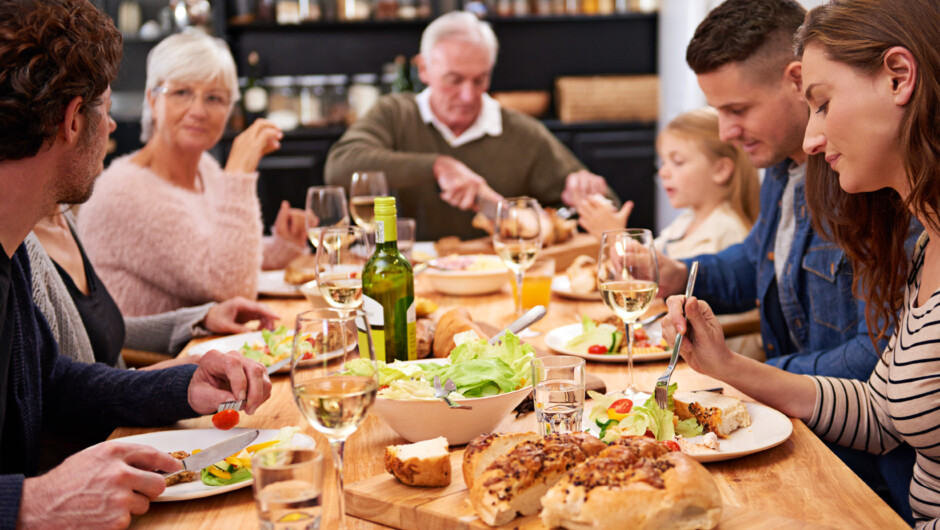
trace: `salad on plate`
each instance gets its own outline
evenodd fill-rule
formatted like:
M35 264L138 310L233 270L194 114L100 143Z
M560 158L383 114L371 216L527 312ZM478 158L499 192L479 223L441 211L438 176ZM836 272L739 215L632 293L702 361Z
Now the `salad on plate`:
M626 436L647 436L674 445L673 450L680 450L677 437L690 438L703 434L703 427L693 418L681 420L676 416L673 395L677 388L677 383L668 386L667 409L660 409L653 396L649 396L641 405L621 393L602 394L592 391L588 391L589 396L594 399L594 404L588 416L591 426L590 430L599 429L598 437L607 444Z
M564 346L576 353L585 354L618 354L626 352L627 342L624 338L625 333L621 322L619 328L607 322L599 323L587 316L582 316L582 333L571 338ZM667 343L661 338L657 341L652 340L648 333L641 326L635 326L634 331L634 339L633 354L663 353Z

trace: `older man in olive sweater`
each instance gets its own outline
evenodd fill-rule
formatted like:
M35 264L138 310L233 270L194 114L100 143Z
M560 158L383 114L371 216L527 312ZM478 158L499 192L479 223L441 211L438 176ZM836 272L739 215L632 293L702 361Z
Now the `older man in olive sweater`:
M348 186L352 172L364 170L382 170L397 193L401 215L416 217L419 239L436 239L450 234L466 238L483 235L470 225L477 196L496 201L502 197L526 195L536 198L542 205L571 204L584 196L600 192L614 197L603 177L591 174L540 122L515 111L504 109L486 94L497 51L496 38L488 24L465 12L450 12L431 23L422 35L419 75L428 88L420 94L399 94L382 97L366 116L356 122L332 148L326 164L326 183Z

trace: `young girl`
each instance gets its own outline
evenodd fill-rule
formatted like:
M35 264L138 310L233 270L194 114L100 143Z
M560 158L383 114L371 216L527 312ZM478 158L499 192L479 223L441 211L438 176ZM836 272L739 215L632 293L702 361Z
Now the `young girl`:
M688 209L661 232L655 242L657 249L671 257L679 259L706 253L715 253L744 239L757 218L759 206L759 184L756 170L744 152L739 148L720 140L717 114L711 109L699 109L679 115L662 131L657 140L657 152L662 164L658 174L672 207ZM603 231L625 227L633 205L629 200L619 211L613 211L605 200L595 196L582 201L576 205L582 226L589 232L599 237Z
M723 380L749 395L803 421L825 440L874 453L887 453L905 441L918 452L910 488L910 503L918 529L940 527L940 348L940 246L940 141L936 120L940 112L940 57L935 46L940 40L940 14L934 0L839 0L811 11L797 37L802 57L803 86L811 112L803 147L810 156L807 174L807 200L817 227L847 252L857 277L856 293L867 301L867 323L875 340L894 334L868 382L788 373L734 354L722 340L720 328L707 304L695 299L669 298L670 317L664 322L664 336L686 328L683 306L695 338L682 344L682 354L695 370ZM903 245L912 215L925 227L909 262ZM884 323L897 314L897 328L891 331Z

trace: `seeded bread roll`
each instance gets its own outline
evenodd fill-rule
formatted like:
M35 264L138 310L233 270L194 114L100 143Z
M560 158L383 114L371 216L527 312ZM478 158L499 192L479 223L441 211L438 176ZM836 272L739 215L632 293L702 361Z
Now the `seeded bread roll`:
M454 336L459 333L470 330L474 331L482 338L486 338L487 336L478 325L472 322L469 312L464 308L458 307L443 314L438 322L434 332L432 345L434 357L442 358L447 357L456 346L454 340Z
M539 436L534 433L514 433L508 434L496 433L481 435L473 439L468 445L464 453L462 468L463 477L468 489L472 487L477 478L499 457L508 453L519 444L538 440Z
M622 443L615 444L571 470L549 490L541 500L543 508L540 518L547 528L561 527L571 529L614 530L626 528L640 530L678 530L711 529L717 525L721 516L721 497L714 479L702 465L682 453L670 451L655 441L642 438L625 438Z
M403 445L386 447L384 460L386 470L391 473L403 483L412 486L437 487L448 486L451 482L451 465L447 438L439 437L434 439Z
M497 526L506 524L513 520L517 514L528 515L538 513L542 506L540 500L544 493L571 468L607 447L596 438L584 433L571 434L553 434L534 441L526 441L514 447L510 452L495 459L474 482L470 490L470 501L480 519L488 525Z

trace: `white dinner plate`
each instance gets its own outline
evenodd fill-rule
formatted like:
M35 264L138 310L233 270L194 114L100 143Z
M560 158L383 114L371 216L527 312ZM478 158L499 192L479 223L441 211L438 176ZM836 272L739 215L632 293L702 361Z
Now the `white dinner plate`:
M162 431L137 435L116 439L121 442L141 444L150 446L164 452L183 451L191 453L195 449L202 449L252 429L234 428L230 430L206 429L193 429ZM166 488L164 492L153 501L157 502L195 499L223 493L244 487L252 483L252 479L233 484L221 486L208 486L198 478L195 481L177 484ZM315 441L308 436L300 433L295 433L290 444L299 447L315 447ZM274 429L259 429L259 436L251 445L261 443L274 439L280 430Z
M566 347L567 342L584 331L581 323L564 326L554 329L545 336L545 345L559 353L581 357L591 361L610 363L624 363L628 361L626 353L614 354L600 354L580 353ZM634 355L634 362L655 361L669 359L671 352L667 350L663 352ZM659 321L644 327L652 343L658 343L663 335Z
M584 293L572 292L569 278L565 275L557 275L553 277L551 289L553 293L557 294L562 297L577 300L584 300L591 301L602 300L599 291L593 291L589 293Z
M253 343L263 342L262 331L258 331L232 335L215 339L200 343L191 347L188 351L188 355L202 355L213 349L224 352L231 351L239 351L241 347L247 343L255 344ZM290 373L290 368L289 363L274 373ZM334 352L330 352L329 356L326 360L342 354L339 348ZM347 352L355 348L357 344L353 343L347 347ZM293 336L293 332L289 332L288 336Z
M284 281L284 269L276 270L260 271L258 279L258 294L270 297L304 297L299 286L292 285Z
M780 412L763 404L743 402L751 418L751 425L737 429L724 439L719 439L719 450L714 451L695 444L701 444L703 435L685 439L689 447L683 451L698 462L714 462L738 458L772 448L784 442L790 437L793 428L791 420ZM585 429L597 436L601 430L596 424L586 419ZM642 405L650 395L641 392L633 400L635 405ZM593 399L585 402L585 419L593 404Z

